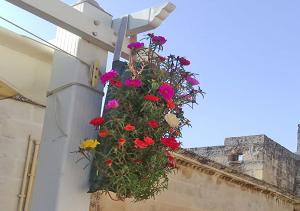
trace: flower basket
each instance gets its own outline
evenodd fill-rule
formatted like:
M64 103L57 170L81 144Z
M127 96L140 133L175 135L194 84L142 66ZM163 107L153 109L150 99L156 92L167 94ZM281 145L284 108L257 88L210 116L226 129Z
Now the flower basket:
M145 200L153 197L168 187L168 175L176 169L175 157L171 154L178 150L181 144L177 139L181 137L181 128L186 125L190 126L190 121L184 117L183 106L188 105L192 107L196 102L197 94L204 94L200 88L194 74L185 70L190 63L187 59L171 55L165 58L159 55L166 41L164 37L148 34L146 38L149 42L149 46L144 48L144 43L137 42L127 45L132 51L132 56L128 64L120 61L114 63L114 69L101 76L101 81L104 85L109 84L103 116L92 119L90 123L99 131L99 137L95 140L90 139L84 140L79 148L93 158L90 180L90 192L100 191L106 193L115 192L118 200L123 200L130 197L135 201Z

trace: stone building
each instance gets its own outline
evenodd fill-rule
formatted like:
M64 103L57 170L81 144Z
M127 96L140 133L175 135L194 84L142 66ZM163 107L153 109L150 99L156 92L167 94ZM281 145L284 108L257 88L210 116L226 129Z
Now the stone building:
M241 172L274 185L295 195L300 197L300 158L299 154L300 132L300 125L298 125L298 146L297 153L294 153L285 148L265 135L260 135L237 137L226 138L223 146L218 146L195 148L189 149L199 155L204 156L208 158L224 165L229 166Z
M158 196L154 199L138 203L114 201L104 195L95 194L91 195L90 211L133 211L137 210L152 211L267 211L299 211L300 200L299 196L300 190L300 172L298 155L284 148L264 135L255 136L227 138L224 146L199 148L195 148L188 151L183 150L176 155L178 170L175 174L170 175L169 189ZM46 96L52 68L52 58L55 51L42 44L4 29L0 28L0 55L6 55L6 59L0 60L0 205L0 211L29 211L32 191L35 181L35 168L37 163L46 106ZM300 129L297 137L300 143Z

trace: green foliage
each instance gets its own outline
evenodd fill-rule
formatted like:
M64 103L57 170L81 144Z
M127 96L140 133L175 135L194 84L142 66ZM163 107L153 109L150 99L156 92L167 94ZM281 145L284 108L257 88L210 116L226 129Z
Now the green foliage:
M125 73L120 73L111 79L120 83L118 84L111 82L109 86L107 100L118 100L118 106L114 108L105 108L104 115L105 122L100 126L96 125L100 131L107 131L110 135L100 135L99 140L100 144L94 149L87 150L93 157L91 177L90 178L90 192L94 192L98 191L105 192L114 191L119 200L123 200L126 198L131 198L135 201L139 201L155 197L158 193L167 188L168 184L168 175L174 171L175 167L175 160L171 153L178 149L180 144L174 139L181 136L181 128L186 125L190 125L190 121L184 117L182 107L186 104L192 106L196 101L197 94L204 94L200 88L194 88L197 84L189 82L188 77L194 78L194 74L186 71L184 67L185 65L180 62L182 58L171 55L165 59L158 54L162 47L162 43L154 42L154 35L150 34L147 37L150 43L148 48L142 47L132 49L132 56L125 68ZM175 93L170 100L160 94L159 90L163 84L169 84L174 90ZM170 127L170 123L166 120L166 114L174 114L175 120L179 120L179 124L173 128ZM143 85L130 86L126 83L131 79L135 79L140 81ZM163 142L163 138L173 138L175 141L170 144ZM115 69L121 69L125 66L120 62L115 64ZM144 98L148 95L158 97L157 101ZM127 124L133 125L135 130L126 130ZM159 126L149 124L150 119L157 122ZM145 138L149 137L154 143L147 142Z

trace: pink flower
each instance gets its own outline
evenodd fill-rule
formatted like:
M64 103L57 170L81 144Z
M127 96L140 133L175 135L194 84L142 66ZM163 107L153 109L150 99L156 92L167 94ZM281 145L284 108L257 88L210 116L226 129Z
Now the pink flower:
M130 49L138 49L144 47L144 43L140 42L135 42L128 44L127 48L128 47Z
M136 87L137 88L142 86L142 81L138 79L129 79L125 81L125 85L131 87Z
M191 76L187 76L186 79L187 82L192 85L192 86L200 84L199 83L199 81Z
M118 75L117 71L112 69L112 70L108 72L101 75L100 78L101 81L104 86L107 82L108 81L114 78Z
M156 44L161 45L165 44L167 40L166 41L165 37L161 36L155 36L151 37L152 42Z
M159 94L167 101L171 100L173 97L175 93L174 88L169 84L165 83L159 87Z
M118 107L119 107L119 103L118 100L114 99L113 100L109 100L106 105L106 109L114 109Z
M184 58L185 57L181 57L180 56L179 61L182 66L186 66L190 65L190 61Z

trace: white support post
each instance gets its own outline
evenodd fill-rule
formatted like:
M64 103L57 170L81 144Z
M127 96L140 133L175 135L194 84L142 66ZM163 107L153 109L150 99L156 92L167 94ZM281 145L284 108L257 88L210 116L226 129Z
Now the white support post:
M73 83L79 83L90 87L89 80L89 67L76 59L60 52L56 52L54 56L52 76L50 84L49 91L54 90L59 90L48 97L42 139L41 148L33 194L31 211L89 211L90 197L87 193L88 189L89 168L84 168L87 163L84 159L77 163L76 162L80 157L80 155L72 152L78 150L80 141L86 138L97 138L97 132L93 127L88 124L90 119L99 115L101 108L101 96L96 92L83 86L79 86ZM59 29L57 35L56 44L61 48L91 64L96 60L100 61L100 70L105 72L107 59L108 51L100 48L63 29ZM103 11L88 3L81 3L75 7L87 16L92 16L103 15ZM72 83L73 85L61 90L58 88ZM102 91L103 87L100 84L97 90ZM112 18L108 14L106 18Z

